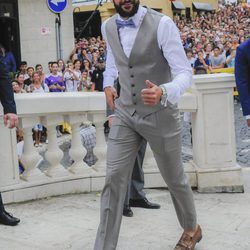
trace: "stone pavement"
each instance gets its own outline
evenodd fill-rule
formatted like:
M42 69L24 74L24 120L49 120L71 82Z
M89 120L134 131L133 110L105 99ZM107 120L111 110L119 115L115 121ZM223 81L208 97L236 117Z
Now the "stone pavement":
M16 227L8 227L0 225L0 250L65 250L69 249L78 250L92 250L99 219L99 193L91 193L89 194L82 194L70 195L34 201L21 204L6 205L6 209L22 219L21 223ZM197 246L196 250L250 250L250 244L250 168L244 168L244 175L246 186L246 192L243 194L200 194L194 191L199 221L202 226L204 236L201 242ZM154 189L152 190L146 190L148 198L152 201L160 203L162 206L160 210L149 210L137 208L133 208L134 214L134 218L123 218L123 221L117 250L172 250L182 231L178 224L170 197L169 191L161 189Z

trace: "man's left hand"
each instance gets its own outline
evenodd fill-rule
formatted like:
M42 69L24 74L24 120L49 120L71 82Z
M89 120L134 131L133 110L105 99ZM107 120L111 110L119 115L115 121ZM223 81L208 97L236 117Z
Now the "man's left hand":
M16 114L12 113L8 113L4 115L4 122L5 126L11 129L18 126L18 118Z
M142 99L145 105L153 106L157 105L160 101L162 94L162 89L150 81L148 80L145 81L147 88L143 89L142 88L141 95Z
M249 128L250 126L250 119L247 119L247 124Z

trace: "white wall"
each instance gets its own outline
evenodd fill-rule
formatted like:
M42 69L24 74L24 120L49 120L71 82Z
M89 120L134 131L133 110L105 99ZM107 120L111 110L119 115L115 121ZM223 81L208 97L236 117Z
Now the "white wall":
M44 67L45 70L47 70L47 62L52 61L57 59L56 40L55 23L55 19L57 15L51 12L48 8L46 0L18 0L19 10L20 39L21 45L21 60L27 61L29 66L34 66L38 63L41 63ZM69 55L73 48L74 42L73 14L72 1L68 0L68 5L66 9L61 13L62 24L61 28L62 34L62 39L63 59L67 60ZM46 35L42 35L42 28L44 27L51 32Z

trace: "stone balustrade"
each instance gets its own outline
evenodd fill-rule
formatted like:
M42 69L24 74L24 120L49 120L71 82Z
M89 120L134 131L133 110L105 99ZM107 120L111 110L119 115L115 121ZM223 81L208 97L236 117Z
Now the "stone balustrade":
M1 163L0 188L7 203L22 201L69 193L97 191L102 189L105 177L106 143L103 128L106 111L105 97L103 93L78 93L70 93L20 94L15 96L20 124L24 134L24 146L21 160L24 166L24 171L20 176L18 166L18 159L16 151L16 134L14 130L9 130L3 126L2 117L0 117L0 143L1 147L0 154ZM243 185L241 174L241 169L236 163L235 140L233 109L233 98L234 76L229 74L206 75L194 76L193 85L178 104L181 111L192 112L193 146L193 160L185 164L185 169L192 186L197 188L201 192L243 192ZM86 151L81 142L79 128L80 124L88 120L95 124L96 128L97 143L94 152L98 159L97 163L91 167L87 166L83 161ZM73 160L73 164L67 168L61 165L63 153L58 144L58 139L56 135L56 125L63 121L70 123L72 130L69 154ZM151 149L148 146L144 162L145 182L145 187L166 187L156 166ZM38 151L34 146L32 135L32 127L41 122L47 129L48 142L44 157L49 166L45 169L41 170L38 165L42 158Z

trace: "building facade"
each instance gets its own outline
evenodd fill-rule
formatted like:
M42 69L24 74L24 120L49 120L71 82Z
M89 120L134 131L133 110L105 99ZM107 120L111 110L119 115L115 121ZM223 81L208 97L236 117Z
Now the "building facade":
M19 65L20 61L27 61L29 66L34 66L40 62L46 69L48 61L53 61L61 58L67 61L74 45L74 37L95 36L101 35L101 23L115 13L114 5L110 0L106 1L99 7L98 11L94 11L98 1L94 0L73 0L73 5L71 0L67 0L68 4L67 8L59 15L54 13L49 9L47 4L48 0L0 0L0 43L3 44L13 52ZM217 0L198 0L199 2L188 0L180 0L176 1L164 0L141 0L141 4L150 7L171 17L178 15L191 16L200 11L212 11L216 9L218 5ZM54 0L54 2L61 3L61 1Z
M27 61L29 66L34 66L40 62L46 70L46 68L48 61L53 61L59 58L67 59L74 46L74 38L73 15L72 1L68 0L68 4L65 10L59 15L52 12L48 7L46 0L0 0L0 29L1 35L0 42L6 45L14 54L18 65L22 61Z
M176 0L140 0L141 4L149 7L165 14L171 17L173 17L176 13L180 13L184 15L188 14L193 15L198 11L210 11L218 9L218 0L180 0L174 1ZM97 1L87 0L73 0L74 12L83 12L92 11L95 9ZM109 1L107 1L99 8L102 20L105 20L114 14L115 10L113 4Z

